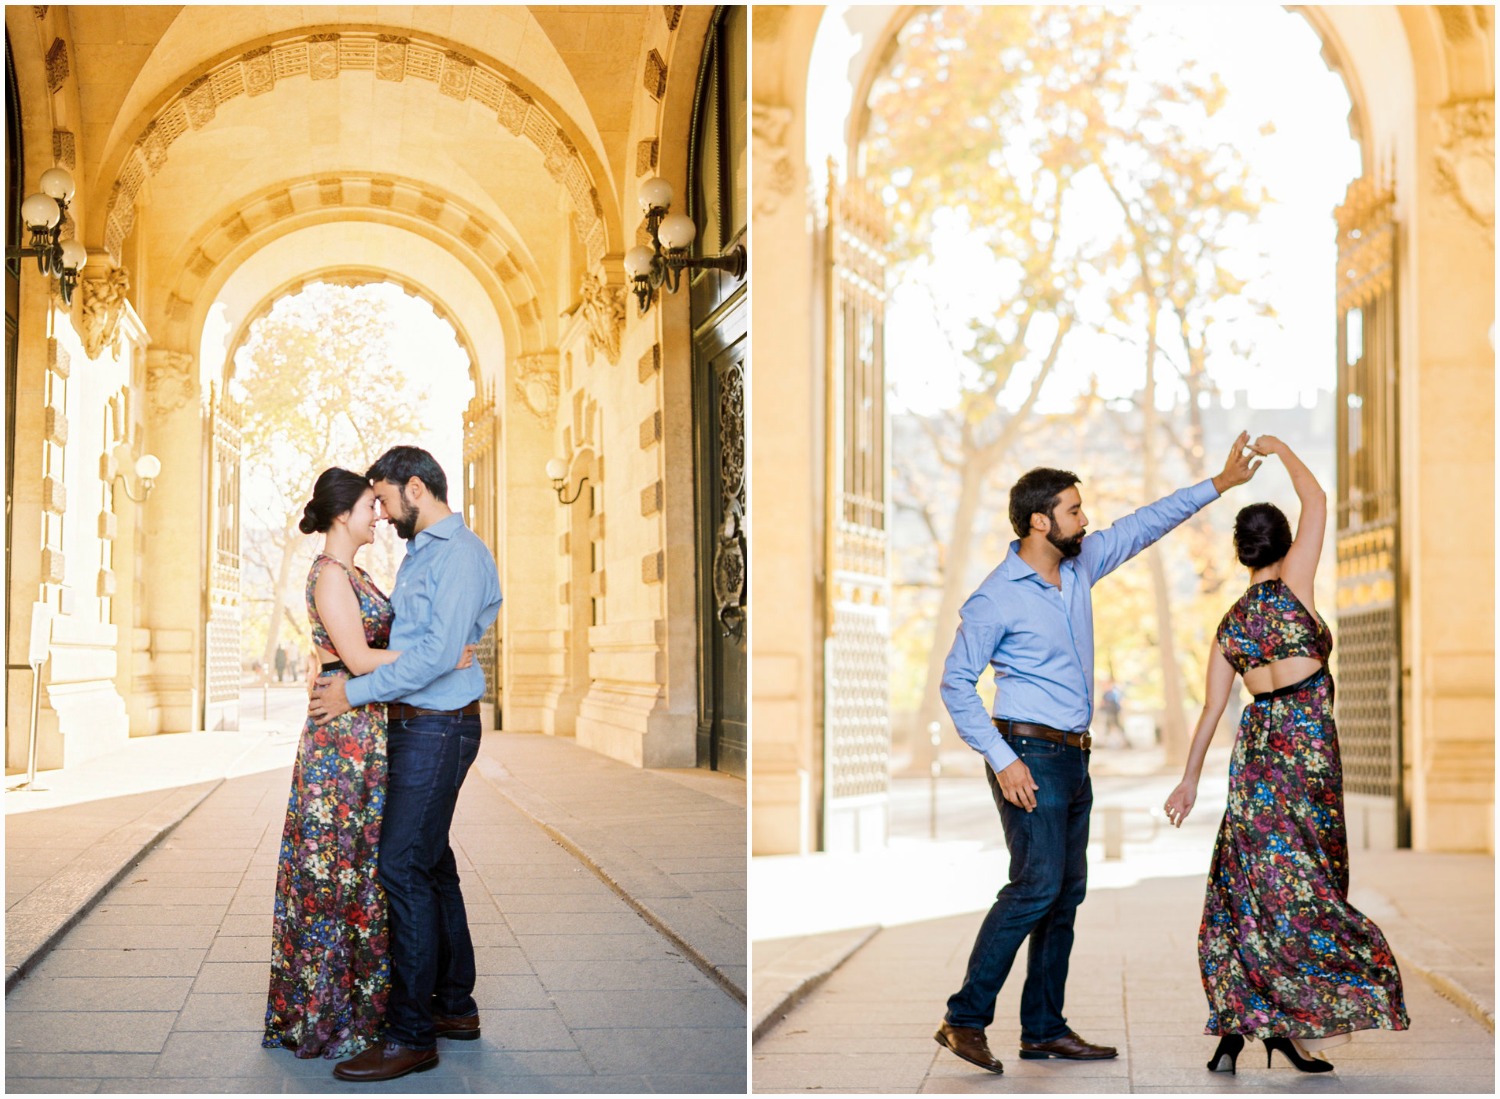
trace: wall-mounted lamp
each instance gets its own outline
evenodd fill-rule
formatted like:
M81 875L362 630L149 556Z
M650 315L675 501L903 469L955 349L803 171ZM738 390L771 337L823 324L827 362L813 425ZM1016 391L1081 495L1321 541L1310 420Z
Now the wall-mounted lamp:
M64 168L54 167L43 173L38 181L41 191L24 199L21 208L22 219L31 235L29 247L7 249L7 258L36 257L41 275L58 281L62 300L69 308L79 274L87 263L87 249L75 239L61 240L62 226L67 214L68 205L76 191L72 176Z
M565 497L565 491L568 466L566 462L561 459L551 459L546 464L546 474L551 480L560 504L569 505L577 501L588 479L586 475L582 478L577 489L571 497Z
M674 195L670 184L659 176L642 183L639 193L639 201L652 237L652 247L638 245L625 252L623 263L642 315L648 310L658 288L664 285L673 293L679 288L681 271L686 268L725 270L737 279L745 275L748 255L743 244L738 244L725 255L716 257L692 258L686 253L696 236L697 229L692 219L682 213L668 214Z
M161 462L154 454L146 453L135 459L128 444L120 443L113 452L113 478L122 481L125 493L129 499L137 503L145 503L161 470ZM132 489L132 481L140 487L139 497Z

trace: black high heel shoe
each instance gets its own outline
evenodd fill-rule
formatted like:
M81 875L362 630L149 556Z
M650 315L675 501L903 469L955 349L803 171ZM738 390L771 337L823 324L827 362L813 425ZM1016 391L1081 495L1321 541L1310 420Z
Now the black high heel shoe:
M1237 1057L1245 1045L1244 1037L1238 1034L1222 1035L1219 1044L1207 1065L1208 1071L1235 1074Z
M1319 1073L1331 1071L1334 1067L1331 1063L1318 1059L1311 1059L1302 1057L1290 1039L1282 1037L1263 1038L1263 1044L1267 1051L1268 1068L1271 1067L1271 1056L1274 1051L1280 1051L1298 1071L1306 1073Z

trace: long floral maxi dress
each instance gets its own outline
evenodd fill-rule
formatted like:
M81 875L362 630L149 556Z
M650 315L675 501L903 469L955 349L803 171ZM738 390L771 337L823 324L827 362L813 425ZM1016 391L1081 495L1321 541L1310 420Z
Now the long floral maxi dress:
M291 1048L299 1058L350 1056L376 1041L383 1022L390 979L385 895L377 881L377 859L387 773L385 705L379 703L353 709L320 728L310 718L304 728L294 769L280 851L274 907L273 952L263 1046ZM362 569L345 569L358 599L367 643L374 648L387 647L392 617L391 603ZM312 595L323 567L344 565L322 554L313 563L305 589L314 642L336 652L319 617Z
M1202 978L1211 1011L1204 1033L1313 1038L1372 1028L1407 1029L1408 1022L1399 970L1380 928L1348 903L1349 867L1343 801L1341 764L1334 721L1334 685L1326 667L1301 682L1260 696L1244 710L1230 764L1228 802L1213 853L1199 938ZM1253 585L1222 619L1216 639L1237 673L1291 656L1309 656L1327 663L1332 635L1279 578Z

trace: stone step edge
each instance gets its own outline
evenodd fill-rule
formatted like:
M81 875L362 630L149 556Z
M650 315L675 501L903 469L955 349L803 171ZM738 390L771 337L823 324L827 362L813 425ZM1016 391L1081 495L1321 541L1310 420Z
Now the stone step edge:
M126 827L116 842L125 847L125 854L88 883L86 895L42 935L39 941L13 962L7 955L5 986L7 994L36 967L85 916L165 838L205 800L227 780L222 777L176 789L166 801ZM44 883L7 914L7 921L33 898L45 893L50 883Z
M1414 971L1429 983L1441 996L1454 1004L1485 1027L1493 1034L1496 1030L1493 1011L1480 1002L1478 998L1461 984L1432 967L1428 967L1403 951L1394 951L1402 971Z
M669 918L654 911L648 902L633 896L615 875L567 832L544 817L538 801L556 809L559 816L570 816L543 796L527 789L531 799L518 796L506 781L519 782L502 764L481 755L475 765L481 775L496 792L584 865L656 930L681 950L692 963L742 1005L747 1004L746 990L736 978L723 970L673 927Z
M751 1036L752 1044L760 1040L785 1018L789 1012L831 976L880 932L883 928L877 925L862 929L862 933L852 937L846 947L842 948L829 964L805 977L768 1007L756 1004L756 1013Z

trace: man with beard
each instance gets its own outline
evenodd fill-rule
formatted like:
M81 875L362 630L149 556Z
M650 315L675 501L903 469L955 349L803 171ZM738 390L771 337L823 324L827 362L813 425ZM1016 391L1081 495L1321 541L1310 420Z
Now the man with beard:
M1024 938L1031 936L1021 1004L1021 1058L1090 1060L1116 1057L1116 1048L1092 1044L1070 1030L1062 1011L1076 909L1086 892L1086 853L1092 794L1088 768L1093 691L1092 586L1229 489L1250 480L1259 464L1246 451L1249 433L1240 433L1220 474L1140 509L1101 532L1088 534L1076 474L1043 467L1026 472L1010 490L1009 517L1017 536L1007 556L962 606L960 626L945 664L941 695L961 737L986 758L986 775L1000 815L1009 855L1009 879L980 927L961 989L951 997L935 1040L969 1062L998 1074L1004 1067L988 1048L984 1029L993 1022L996 999ZM987 665L993 666L997 692L992 719L976 691L976 683Z
M474 992L476 965L449 834L459 789L478 753L481 733L478 700L486 690L483 671L476 665L455 669L464 646L478 642L495 619L502 600L495 561L485 545L446 504L447 477L431 455L418 447L398 446L386 452L366 473L383 510L408 547L391 596L394 617L388 646L401 656L369 674L345 680L334 677L320 679L308 711L321 725L354 706L387 701L388 780L379 849L379 878L389 902L391 986L382 1041L334 1068L334 1076L353 1081L388 1080L437 1065L436 1038L475 1039L481 1035Z

